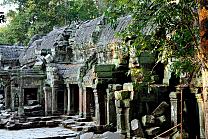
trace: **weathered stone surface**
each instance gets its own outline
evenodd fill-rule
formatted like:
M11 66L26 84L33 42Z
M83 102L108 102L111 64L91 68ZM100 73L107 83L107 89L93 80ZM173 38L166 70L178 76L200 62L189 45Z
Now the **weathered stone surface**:
M123 90L122 89L123 86L120 84L113 84L112 90L113 89L115 91Z
M96 65L95 68L95 72L109 71L113 71L115 69L115 65L113 64L98 64L100 65Z
M121 134L117 133L115 133L107 131L108 132L103 133L101 137L103 138L112 139L125 139L125 136Z
M74 123L76 122L72 119L69 119L64 121L63 120L62 124L64 127L68 127L68 125L76 124Z
M135 136L140 137L144 137L144 134L140 123L138 119L135 119L131 121L131 128L133 131Z
M53 121L46 121L46 126L50 127L54 127L58 125Z
M155 135L160 131L160 127L152 127L148 129L146 129L147 134L150 136Z
M129 91L122 90L120 91L115 91L115 98L116 100L120 100L129 99L130 97L131 92Z
M27 120L32 122L36 121L40 121L42 119L39 117L28 117Z
M92 139L94 135L94 133L92 132L88 132L90 133L87 133L80 135L80 139Z
M132 91L134 91L133 84L134 83L124 83L123 86L123 90Z
M155 123L155 117L152 115L146 115L142 117L142 122L143 126L147 126L151 125Z
M161 125L162 124L166 122L167 120L165 116L166 115L163 115L155 118L156 122L157 123Z
M161 102L159 106L152 112L152 115L157 116L161 116L165 111L168 107L169 106L168 103L167 104L164 100L163 102Z
M38 101L36 100L29 100L27 101L29 106L31 106L38 105Z
M113 77L113 72L109 71L110 72L106 72L102 71L103 72L98 72L96 73L97 77L102 78L109 78Z

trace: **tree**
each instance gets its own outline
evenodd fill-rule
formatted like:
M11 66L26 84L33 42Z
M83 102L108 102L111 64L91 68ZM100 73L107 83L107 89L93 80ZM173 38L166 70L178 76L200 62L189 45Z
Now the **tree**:
M205 128L206 138L208 138L208 79L207 81L208 77L208 25L207 27L208 21L208 11L207 9L208 5L208 1L206 0L202 1L202 0L200 2L199 15L200 33L200 47L199 56L203 64L202 72L203 90L204 109L205 117Z
M11 2L15 3L19 5L17 11L10 11L8 14L8 18L11 18L10 24L2 30L7 30L4 34L3 39L0 40L0 43L18 44L27 45L27 44L32 36L36 34L40 34L43 35L47 33L52 30L54 26L63 26L69 24L73 21L83 21L98 17L100 15L97 7L93 0L38 0L5 0L5 3L11 3Z

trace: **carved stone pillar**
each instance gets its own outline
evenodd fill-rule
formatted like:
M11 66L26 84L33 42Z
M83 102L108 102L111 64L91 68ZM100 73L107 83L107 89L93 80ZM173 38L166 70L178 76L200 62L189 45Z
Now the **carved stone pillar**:
M5 86L4 93L5 91L5 108L8 109L10 108L11 100L11 96L10 85L6 85L8 86Z
M52 115L56 114L57 110L57 87L56 86L52 86Z
M130 137L130 119L131 121L129 113L130 111L130 99L126 99L124 100L115 100L116 105L117 119L117 132L123 134L128 136L126 137Z
M199 119L200 129L200 139L205 139L205 124L204 115L203 108L204 110L203 103L202 94L195 94L197 100L198 106Z
M15 109L15 103L14 105L15 99L15 86L13 82L11 82L11 110L14 111Z
M77 85L79 86L79 116L82 117L83 115L83 89L81 84Z
M18 115L22 116L24 113L24 90L21 85L19 88L19 95L18 93L19 101L18 114ZM22 82L22 81L21 80L21 82Z
M178 114L178 103L177 96L177 92L171 92L169 96L170 97L171 109L171 124L172 122L173 126L176 126L178 123L178 118L177 120ZM174 128L174 131L178 130L176 129L178 128Z
M127 137L130 137L130 121L131 123L130 114L130 105L131 99L130 101L131 92L129 91L123 90L119 90L121 91L115 91L115 100L117 116L117 132L123 134L127 135Z
M101 124L100 119L101 121L100 116L100 108L98 100L98 92L96 87L93 91L94 95L95 103L95 115L97 124L100 125Z
M45 99L45 115L51 115L52 113L52 91L50 87L45 87L43 88Z
M71 85L67 84L67 101L68 99L67 106L67 114L71 114L71 93L70 86Z
M90 100L89 93L91 92L87 92L86 87L83 87L83 117L88 118L90 117Z

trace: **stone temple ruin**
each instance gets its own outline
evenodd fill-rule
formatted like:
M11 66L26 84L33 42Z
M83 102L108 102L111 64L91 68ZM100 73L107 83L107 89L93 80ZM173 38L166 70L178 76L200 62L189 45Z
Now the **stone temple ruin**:
M123 41L116 36L116 33L122 32L128 25L131 21L131 17L127 16L118 19L116 28L112 28L109 24L105 24L105 21L103 17L88 21L79 23L73 22L71 25L60 28L56 28L45 36L36 35L31 39L29 47L11 46L1 46L0 49L0 81L0 100L2 112L1 117L10 115L10 120L1 119L1 128L11 128L23 122L22 127L30 127L29 124L24 123L24 121L32 121L33 125L32 127L36 127L34 123L38 123L38 126L53 124L59 120L49 121L44 124L44 118L53 117L78 115L78 120L94 121L98 130L107 130L116 131L129 137L140 138L152 138L175 126L178 126L162 135L159 137L177 137L180 133L180 126L177 125L183 122L183 127L184 137L191 138L195 137L204 138L204 126L202 110L201 85L196 85L191 88L184 86L179 86L182 80L175 77L170 68L172 59L167 63L160 63L155 66L157 54L151 54L146 50L137 58L134 48L127 47L132 42L131 38L125 40L126 47L123 48ZM135 89L134 82L140 82L141 77L132 71L138 71L141 67L147 71L153 70L152 81L145 87ZM70 122L63 121L62 124L66 127L77 130L82 130L81 126L77 127L70 126ZM183 91L183 100L182 107L180 107L181 93ZM35 117L39 117L39 121L34 121ZM181 110L184 115L181 120ZM11 119L19 119L15 121Z

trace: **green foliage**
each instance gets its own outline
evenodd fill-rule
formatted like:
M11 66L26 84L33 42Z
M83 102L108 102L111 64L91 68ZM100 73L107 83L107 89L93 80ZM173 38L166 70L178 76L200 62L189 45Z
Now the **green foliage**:
M38 0L5 0L3 4L9 3L13 3L18 4L18 8L16 12L10 11L7 16L8 19L11 19L10 23L5 28L0 31L0 35L3 36L0 40L0 43L5 44L5 43L14 44L18 44L27 45L31 37L36 34L40 34L42 35L47 33L52 30L54 26L63 26L69 24L73 21L83 21L91 19L100 16L98 8L93 0Z
M178 60L172 61L174 63L172 67L174 71L178 73L179 76L182 73L192 73L196 68L199 64L198 60L195 55L196 55L199 39L199 31L197 7L197 3L192 0L184 0L177 3L165 0L143 0L139 1L135 0L118 0L120 1L109 0L107 4L110 8L106 11L106 15L109 17L109 22L113 24L116 18L120 17L122 15L132 15L132 23L126 31L121 34L125 38L129 36L137 36L134 42L131 46L137 47L138 55L145 50L149 50L157 52L158 57L158 62L166 63L168 59L174 58Z

